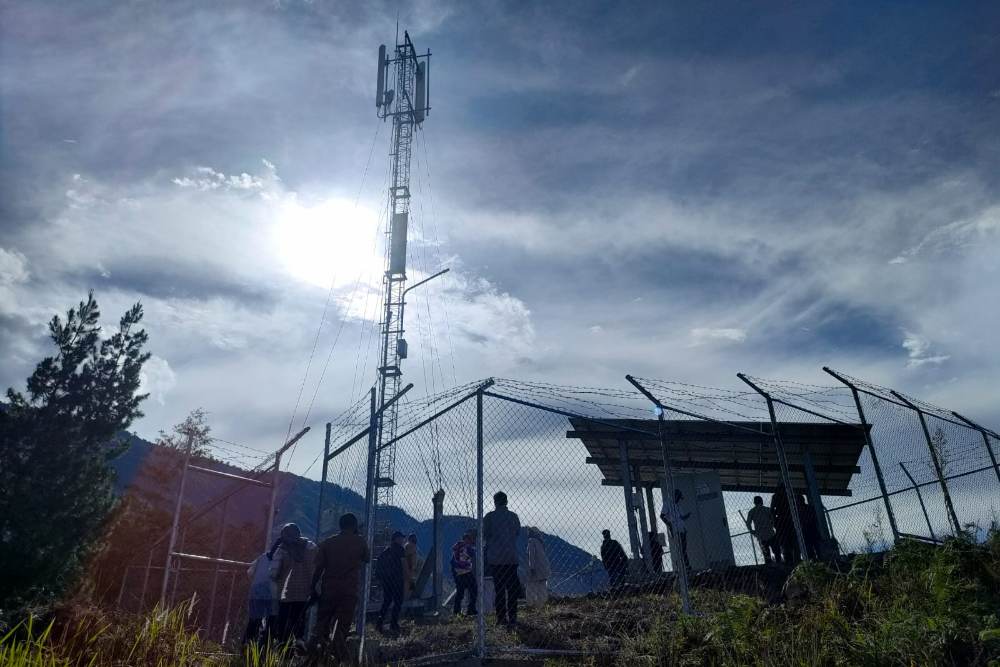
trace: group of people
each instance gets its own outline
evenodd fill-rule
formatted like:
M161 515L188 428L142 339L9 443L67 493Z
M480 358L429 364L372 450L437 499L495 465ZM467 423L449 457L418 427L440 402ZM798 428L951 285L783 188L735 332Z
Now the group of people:
M339 661L347 658L346 634L353 620L359 597L360 579L364 566L371 559L367 543L358 531L358 522L355 515L348 513L339 517L340 532L317 545L303 536L297 525L288 523L281 529L280 536L269 551L258 557L249 569L251 584L249 604L249 620L243 642L277 641L282 643L293 639L304 644L306 629L306 614L310 603L318 603L315 623L306 648L314 650L329 637L331 628L335 623L333 653Z
M602 533L601 560L612 586L623 583L628 575L629 559L622 545L611 537L610 529L604 529ZM675 489L673 495L673 517L665 508L660 514L661 519L676 539L686 567L691 570L687 547L687 533L686 520L690 518L692 512L684 512L682 504L684 497L681 489ZM648 532L648 544L650 565L653 573L662 571L664 550L656 530Z
M243 642L294 641L312 653L325 644L333 629L332 655L339 660L347 659L347 633L354 621L361 589L361 574L372 558L365 540L360 534L357 517L349 512L339 517L340 532L317 544L303 536L294 522L283 526L273 546L254 561L248 572L251 579L248 622ZM493 581L497 622L509 628L517 624L518 600L523 595L531 606L547 601L547 581L552 574L539 529L527 527L526 580L523 587L519 576L518 538L521 530L519 516L507 508L507 495L499 491L494 497L495 508L483 518L485 572ZM396 531L373 565L373 573L383 596L376 622L377 631L400 631L399 620L404 600L413 592L420 564L416 535ZM467 615L478 615L476 532L469 530L452 548L451 568L455 583L454 612L458 616L465 601ZM308 607L318 602L315 622L306 642Z
M792 510L785 487L779 484L772 496L770 506L765 505L762 496L754 496L754 506L746 516L747 527L759 543L765 564L785 564L794 566L801 560L802 556L794 525ZM808 557L814 559L820 558L821 536L816 512L806 501L805 495L799 492L793 492L794 510L798 516Z
M249 609L249 620L244 636L244 643L261 640L265 634L268 639L284 642L293 637L301 639L305 631L305 613L310 594L310 582L318 545L301 535L301 531L296 524L290 523L283 527L278 538L270 549L255 560L248 571L251 581Z

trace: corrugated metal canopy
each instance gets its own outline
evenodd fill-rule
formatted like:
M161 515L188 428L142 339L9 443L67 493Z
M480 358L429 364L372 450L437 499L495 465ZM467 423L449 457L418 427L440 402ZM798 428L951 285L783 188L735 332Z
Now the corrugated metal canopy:
M669 451L671 466L676 473L713 471L719 473L723 491L771 493L780 482L780 473L770 422L741 422L721 423L693 420L663 420L663 435ZM851 496L849 485L852 476L860 471L858 462L865 443L865 437L860 425L831 423L796 423L778 422L778 428L785 451L793 486L798 489L806 489L803 454L808 449L821 495ZM623 475L619 442L626 443L632 483L657 485L663 472L657 420L603 420L599 423L575 417L569 419L573 429L567 432L567 437L581 439L588 451L587 463L597 465L604 478L603 485L621 486Z

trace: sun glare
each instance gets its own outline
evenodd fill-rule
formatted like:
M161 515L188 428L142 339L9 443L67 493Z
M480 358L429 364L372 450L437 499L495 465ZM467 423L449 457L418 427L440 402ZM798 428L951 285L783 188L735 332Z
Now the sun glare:
M359 278L379 271L382 262L375 244L379 220L371 210L344 200L329 199L310 207L295 201L284 204L280 213L276 230L279 255L290 274L302 281L324 288L329 287L332 279L337 287L352 284Z

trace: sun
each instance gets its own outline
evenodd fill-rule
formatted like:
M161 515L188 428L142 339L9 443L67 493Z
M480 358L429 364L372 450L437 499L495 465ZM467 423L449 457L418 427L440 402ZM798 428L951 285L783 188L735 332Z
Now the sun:
M287 271L298 280L327 289L333 283L335 287L350 285L360 278L377 274L383 262L379 254L377 243L378 219L373 211L343 199L331 198L322 201L313 206L306 206L295 200L283 203L278 215L276 230L276 239L280 258Z

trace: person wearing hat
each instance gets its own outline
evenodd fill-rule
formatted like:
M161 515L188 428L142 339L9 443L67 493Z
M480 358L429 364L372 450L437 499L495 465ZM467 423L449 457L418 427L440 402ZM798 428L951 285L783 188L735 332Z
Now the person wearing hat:
M405 537L403 533L397 531L392 534L390 543L378 557L376 564L375 572L382 590L382 602L376 624L376 631L383 632L387 612L391 614L389 630L397 634L400 630L399 619L404 593L404 566L405 552L404 547Z

